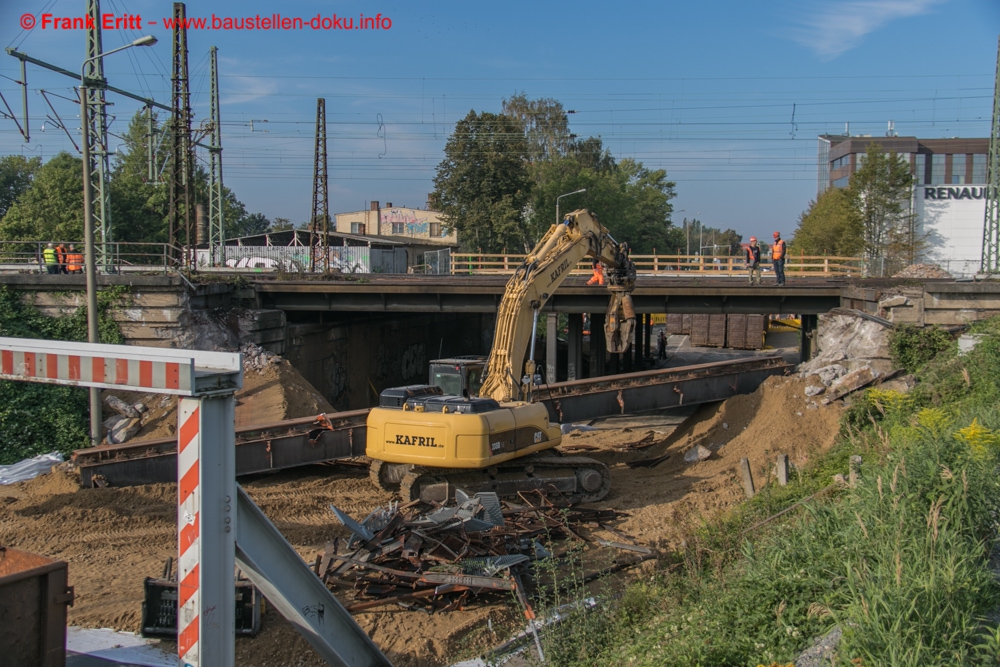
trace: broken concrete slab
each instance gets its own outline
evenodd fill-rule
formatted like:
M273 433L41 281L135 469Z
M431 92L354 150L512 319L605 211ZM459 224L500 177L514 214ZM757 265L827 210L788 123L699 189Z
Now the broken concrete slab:
M109 444L122 444L126 442L136 435L141 427L141 420L138 418L126 418L117 422L107 433L107 440Z
M711 450L701 445L698 445L684 454L684 461L690 463L707 460L712 454Z
M878 375L870 366L866 366L850 373L841 378L832 385L826 397L822 401L824 405L840 398L869 385L877 379Z

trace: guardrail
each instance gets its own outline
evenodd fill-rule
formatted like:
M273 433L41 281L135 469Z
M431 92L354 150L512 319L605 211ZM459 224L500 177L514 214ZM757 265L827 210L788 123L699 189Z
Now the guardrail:
M164 243L112 242L105 244L107 260L104 265L98 264L98 270L107 273L146 272L166 272L177 267L183 250ZM49 266L45 263L43 254L49 242L25 241L0 241L0 271L11 272L49 273ZM68 255L61 264L57 263L55 273L83 274L84 247L82 242L64 242L54 241L55 245L63 245ZM71 245L76 246L73 251L68 250ZM71 255L80 255L75 260Z
M656 255L631 255L639 275L689 275L693 273L710 276L746 276L747 273L742 256ZM787 275L808 276L861 276L863 271L863 259L856 257L790 255L786 260L785 271ZM512 274L525 258L525 254L453 253L451 272L455 274ZM571 271L571 275L590 275L592 271L592 260L586 260L578 263ZM768 271L771 267L770 261L764 260L761 267Z

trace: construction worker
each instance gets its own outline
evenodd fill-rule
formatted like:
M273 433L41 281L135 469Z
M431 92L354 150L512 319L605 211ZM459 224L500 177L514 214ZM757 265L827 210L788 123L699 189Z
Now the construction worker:
M773 234L774 242L771 249L771 256L778 287L785 284L785 278L784 269L786 254L786 242L780 238L780 233L776 230Z
M598 284L603 286L604 284L603 266L599 260L594 260L593 273L592 277L585 283L588 285Z
M56 247L56 252L58 263L58 273L62 274L67 272L67 253L64 245L61 241Z
M59 274L59 263L54 243L49 242L43 252L43 260L48 274Z
M74 244L70 244L67 253L67 270L69 274L79 274L83 272L83 255L77 252Z
M749 280L750 284L756 286L760 285L761 279L761 268L760 264L761 258L761 251L756 236L751 236L749 240L749 245L745 246L746 256L746 265L749 272Z

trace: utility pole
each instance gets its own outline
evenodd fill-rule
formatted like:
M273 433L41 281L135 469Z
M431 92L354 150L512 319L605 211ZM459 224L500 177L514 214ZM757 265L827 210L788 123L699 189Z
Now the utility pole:
M325 98L317 98L317 109L314 166L314 174L312 194L312 204L310 246L310 271L316 271L316 262L317 246L322 247L323 259L323 270L327 271L329 267L329 190L327 160L327 144ZM321 243L316 242L320 227L322 231Z
M86 57L84 75L89 84L86 88L86 100L87 118L80 121L89 123L88 133L89 163L87 169L93 194L91 203L94 222L100 237L96 265L106 272L109 265L109 245L111 241L111 218L109 180L109 156L107 146L107 120L105 90L106 83L103 73L103 58L99 57L103 52L102 41L100 0L87 0L88 22L86 32Z
M221 120L219 97L217 48L213 45L210 49L211 70L210 77L210 125L211 129L209 150L210 156L209 210L209 254L211 263L224 266L225 262L222 161Z
M193 168L191 145L191 117L188 72L188 57L186 19L186 9L184 3L174 2L173 7L172 82L171 113L171 171L169 179L169 243L179 245L183 230L183 256L180 260L182 266L190 266L192 245L191 214L193 206L192 188Z
M998 52L989 153L987 157L987 181L981 268L982 273L1000 273L1000 39L998 39Z

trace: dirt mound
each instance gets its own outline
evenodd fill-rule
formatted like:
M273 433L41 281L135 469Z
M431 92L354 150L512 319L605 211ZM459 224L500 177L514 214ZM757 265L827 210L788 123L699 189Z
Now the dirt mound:
M937 265L927 264L913 264L905 268L892 276L894 278L938 279L953 279L952 275Z
M243 388L236 393L236 410L235 419L237 428L258 424L268 424L286 420L312 416L333 411L332 406L289 362L279 357L271 357L270 361L259 368L253 367L245 369ZM140 402L149 409L142 416L142 428L130 442L169 437L176 432L176 397L153 394L113 391L112 393L130 404Z
M737 467L742 456L749 458L758 488L770 480L778 453L788 454L792 465L803 467L817 454L832 446L836 437L841 409L838 405L824 406L805 396L806 380L798 377L771 377L753 394L736 396L722 403L703 406L681 427L666 437L653 433L660 443L639 451L619 451L623 444L640 440L648 430L574 432L563 439L564 446L582 445L598 448L580 453L605 462L612 470L612 491L598 506L626 511L633 515L618 527L644 543L672 545L690 523L729 508L744 499ZM685 463L684 453L700 445L712 451L712 456L705 461ZM653 468L628 468L628 461L654 458L669 454L667 460Z

